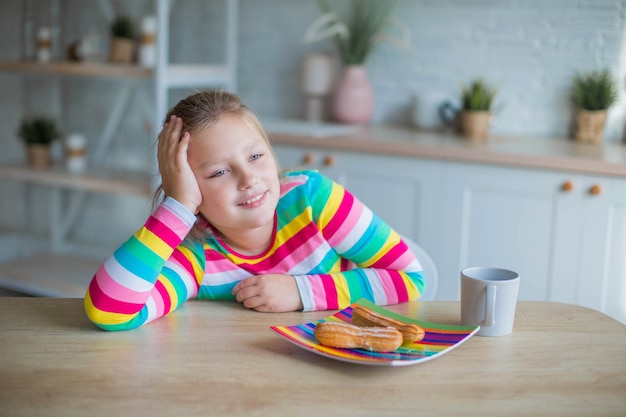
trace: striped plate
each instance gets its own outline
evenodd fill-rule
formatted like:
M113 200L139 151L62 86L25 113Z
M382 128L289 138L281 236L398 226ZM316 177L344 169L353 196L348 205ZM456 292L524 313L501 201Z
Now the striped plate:
M392 366L402 366L425 362L440 356L452 350L467 340L479 330L480 326L461 326L430 323L412 319L399 315L365 300L361 300L356 303L320 321L290 326L272 326L271 329L289 341L300 347L317 354L341 361L367 365ZM393 352L371 352L359 349L343 349L324 346L317 341L314 335L314 329L317 323L324 321L346 322L351 323L352 309L358 304L363 305L381 314L410 323L414 323L423 327L425 331L425 338L418 343L403 345Z

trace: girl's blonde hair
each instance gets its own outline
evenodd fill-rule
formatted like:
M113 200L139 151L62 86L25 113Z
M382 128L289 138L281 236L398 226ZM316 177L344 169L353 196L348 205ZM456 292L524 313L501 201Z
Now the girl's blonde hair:
M250 128L260 133L267 144L278 167L278 162L271 145L269 135L263 127L256 115L245 105L237 95L221 90L204 90L187 97L179 102L169 110L165 119L165 123L174 115L180 117L183 122L182 132L189 132L192 136L200 131L217 123L221 117L227 115L241 118ZM157 188L153 196L153 210L166 198L161 183ZM278 174L280 175L280 168Z

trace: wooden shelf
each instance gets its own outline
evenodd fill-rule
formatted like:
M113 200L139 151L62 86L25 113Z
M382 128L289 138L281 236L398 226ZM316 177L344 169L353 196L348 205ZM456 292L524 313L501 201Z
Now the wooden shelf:
M149 79L153 77L154 70L134 65L130 65L103 63L75 62L57 62L41 63L33 61L0 61L0 71L22 73L35 73L55 75L80 76L88 77L131 78Z
M0 61L0 72L30 73L54 75L111 78L125 78L152 79L155 74L154 69L131 65L103 63L58 62L42 63L31 61ZM226 65L177 65L170 65L166 70L165 84L173 88L227 84L233 82L231 72Z
M152 176L146 173L116 170L99 167L90 167L83 173L76 173L68 172L63 166L55 166L49 169L41 170L33 169L21 164L0 164L0 179L4 179L33 184L58 187L76 190L112 194L126 194L149 197L152 193Z
M88 286L94 274L104 260L94 260L70 255L40 254L35 257L10 261L0 264L0 287L34 296L61 297L84 297Z

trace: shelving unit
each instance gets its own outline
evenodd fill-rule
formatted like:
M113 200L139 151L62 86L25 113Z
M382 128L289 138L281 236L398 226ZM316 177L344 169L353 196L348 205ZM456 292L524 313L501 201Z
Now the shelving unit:
M0 163L0 180L20 182L25 184L47 187L50 191L50 235L45 245L40 238L17 233L0 233L0 287L40 296L82 297L95 270L110 253L101 251L97 257L98 247L88 248L73 243L66 239L80 212L86 193L124 194L148 199L154 187L153 174L114 170L104 167L102 163L108 152L127 105L136 90L136 83L143 80L152 81L154 101L144 100L152 117L152 125L155 136L168 108L170 90L178 88L197 88L220 87L236 92L238 13L238 0L226 0L225 62L217 65L201 64L171 64L168 57L170 16L174 0L153 0L154 11L157 18L157 62L154 68L104 63L55 62L46 63L13 61L0 62L0 71L22 74L40 74L58 77L112 78L127 84L127 88L122 88L112 106L87 172L79 174L69 172L60 166L44 171L35 170L20 164ZM99 0L98 4L108 20L114 15L110 1ZM31 257L24 257L22 248L27 249Z

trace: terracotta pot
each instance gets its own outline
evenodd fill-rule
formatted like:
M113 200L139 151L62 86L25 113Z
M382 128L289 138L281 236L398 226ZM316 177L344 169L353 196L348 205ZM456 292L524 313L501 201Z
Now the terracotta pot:
M600 144L603 140L604 130L607 117L607 110L588 111L586 110L578 110L576 118L576 132L575 137L578 142L585 143Z
M37 169L47 169L52 165L51 148L49 145L26 145L27 159L27 164L31 167Z
M115 37L111 39L109 50L109 61L116 63L131 63L134 61L135 45L134 41L124 38L115 38Z
M341 77L335 88L333 99L333 113L336 120L342 123L351 124L365 124L371 121L374 109L374 91L367 75L365 67L361 66L349 66L344 69Z
M461 127L462 135L470 140L479 141L485 140L488 138L491 115L490 111L467 111L463 110L461 113Z

